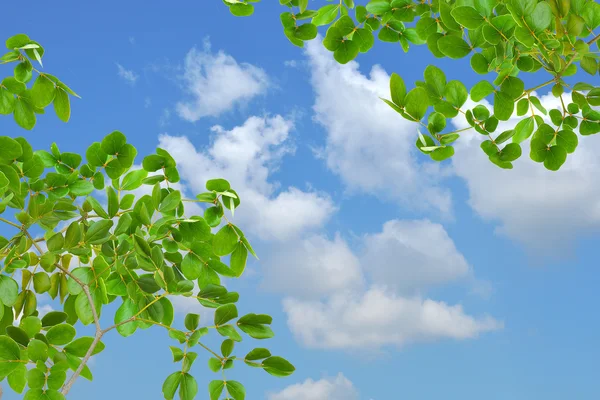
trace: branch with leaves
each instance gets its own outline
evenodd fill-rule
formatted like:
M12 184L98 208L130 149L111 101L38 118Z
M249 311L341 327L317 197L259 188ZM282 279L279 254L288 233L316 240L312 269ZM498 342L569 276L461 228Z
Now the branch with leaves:
M436 161L446 160L455 154L451 143L460 138L459 132L446 129L446 121L462 113L473 130L488 137L480 146L489 160L501 168L510 169L522 153L522 143L530 139L530 158L553 171L558 170L579 144L579 135L587 136L600 132L600 113L593 108L600 105L600 87L573 79L579 70L596 77L599 69L597 42L600 36L594 32L600 25L600 4L590 0L437 0L429 1L397 0L365 0L361 6L353 0L341 0L322 4L318 9L309 9L309 0L280 0L280 5L286 8L281 17L284 33L292 44L303 48L304 42L317 37L319 27L325 27L323 45L339 63L345 64L373 47L376 39L382 42L397 44L406 52L414 45L426 45L434 58L460 59L470 56L470 64L474 72L487 77L492 73L496 77L483 79L469 90L458 79L447 82L445 74L438 68L430 65L424 72L424 81L417 81L414 88L408 91L398 75L392 75L390 106L404 118L423 126L427 134L418 133L417 147ZM223 0L233 15L248 16L253 14L255 1ZM547 110L533 93L550 85L552 94L562 102L559 108ZM519 120L514 128L492 137L500 122L515 118ZM470 110L461 109L469 97L476 103L488 98L493 104L492 110L481 104ZM541 83L527 89L522 78L527 75ZM571 101L567 103L563 94L567 90L571 92Z
M34 150L25 138L0 136L0 224L5 226L0 237L0 381L7 381L10 388L28 400L59 400L65 398L78 378L93 379L88 364L90 357L104 351L103 337L114 330L126 338L140 329L161 328L184 349L171 345L174 361L183 365L167 377L162 388L164 399L195 399L200 389L190 371L198 355L193 349L200 348L210 353L209 369L222 375L211 382L208 389L211 400L226 398L244 400L246 391L242 383L226 379L226 372L237 359L277 377L290 376L296 368L287 361L260 346L244 356L233 355L234 344L243 340L242 333L253 339L262 340L274 337L270 315L249 313L239 317L237 303L240 295L225 288L221 279L238 279L245 270L248 254L257 257L245 234L224 214L228 209L232 216L241 202L237 193L225 179L208 180L205 192L192 199L186 199L172 185L180 181L176 162L166 150L157 147L155 154L144 156L141 169L133 169L137 150L121 132L116 131L89 146L84 155L61 151L54 142L48 150ZM47 79L48 74L40 74L31 91L15 93L0 84L0 98L14 104L13 112L18 123L21 108L39 95L56 103L59 91L66 91L60 82ZM199 314L186 314L183 331L174 327L174 309L171 300L174 296L194 297L202 307L215 310L214 320L201 328ZM62 305L62 310L40 315L36 296L45 293ZM199 341L211 332L223 338L220 354ZM120 304L109 327L102 328L102 313L112 303ZM185 204L191 202L206 204L203 216L186 215ZM95 326L95 335L77 337L77 324ZM36 57L42 59L41 47L20 47L11 54L39 50ZM151 193L137 197L132 192L146 186ZM16 76L3 81L24 84ZM40 79L53 83L39 89Z
M16 63L12 76L5 77L0 83L0 114L5 115L12 114L16 123L24 129L31 130L36 124L36 114L45 114L45 108L52 104L57 117L64 122L68 122L71 113L70 100L69 96L80 97L63 82L53 75L41 71L34 67L34 62L43 67L42 61L45 51L41 44L31 39L26 34L18 34L6 40L7 53L0 57L0 64ZM30 88L26 86L33 81ZM34 74L38 76L33 80Z

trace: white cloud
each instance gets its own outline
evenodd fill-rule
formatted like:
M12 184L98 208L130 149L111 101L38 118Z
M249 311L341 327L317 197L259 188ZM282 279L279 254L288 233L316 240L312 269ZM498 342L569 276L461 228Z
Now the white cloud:
M523 244L527 250L538 256L554 257L568 255L578 236L600 229L600 187L595 173L600 167L600 159L596 156L600 150L600 144L597 137L579 137L580 145L558 172L552 172L529 159L529 141L523 143L523 156L515 162L513 170L502 170L491 163L479 147L484 136L468 130L457 143L453 164L456 173L465 179L469 192L469 204L484 220L498 222L497 231ZM550 95L540 96L542 103L548 107L560 107L560 100ZM500 125L493 136L508 129L512 129L522 117L516 117ZM453 121L458 128L466 127L466 123L461 117ZM565 102L570 102L570 94L565 94Z
M280 392L268 395L268 400L358 400L359 396L357 390L354 386L351 381L346 378L341 372L334 378L326 378L316 381L308 379L301 383L294 384L287 387Z
M188 138L160 135L160 146L170 152L177 161L181 176L189 187L197 194L205 191L206 180L221 177L230 181L233 189L239 193L242 203L235 215L235 221L248 230L252 231L263 239L272 240L288 240L310 230L320 228L331 215L335 209L329 196L315 191L306 192L294 187L278 190L278 184L269 181L269 176L278 166L283 156L293 151L289 138L294 123L279 116L265 118L251 117L242 125L228 131L219 126L212 128L215 134L209 147L204 149L196 149Z
M394 220L384 223L382 232L365 237L365 252L362 259L366 269L375 283L382 284L405 291L409 291L447 282L466 277L470 272L470 268L462 254L457 250L452 240L448 235L443 226L426 220Z
M136 40L135 37L131 36L130 36L128 40L130 41L128 42L132 45L135 45L136 44Z
M380 66L374 66L368 77L360 73L356 61L342 66L333 60L331 53L322 48L319 40L308 43L306 52L310 62L312 74L312 82L316 97L314 108L316 118L327 130L326 146L320 153L325 159L328 167L340 176L350 190L374 194L384 199L391 199L411 208L423 210L433 210L447 215L451 213L451 197L449 191L439 186L437 181L448 172L438 163L425 162L423 157L416 155L415 145L416 137L416 125L405 120L382 101L379 97L389 98L389 76Z
M202 51L195 48L189 51L185 59L183 78L186 90L193 99L177 103L177 110L180 116L186 120L193 122L207 116L217 116L231 109L236 105L249 100L256 96L264 93L269 85L268 77L264 70L247 63L239 63L231 56L221 51L215 54L211 52L210 43L206 39Z
M293 241L272 251L265 263L263 272L265 276L264 286L290 296L313 297L323 296L332 292L352 288L360 288L363 283L362 269L359 260L338 233L332 242L322 235L313 235L300 241Z
M288 60L284 61L284 66L292 68L296 68L298 66L298 62L295 60Z
M288 326L298 341L307 347L330 349L377 349L387 346L400 347L410 343L446 339L464 339L475 338L481 333L502 328L502 323L488 316L476 317L466 314L461 305L451 305L425 297L428 286L463 280L473 285L473 292L482 292L482 286L474 277L472 271L442 226L426 220L410 221L393 220L384 223L382 232L364 236L362 245L349 246L338 234L332 242L321 236L314 236L281 248L275 255L265 261L265 285L269 288L286 294L283 304L288 317ZM363 248L358 256L350 248Z
M139 77L134 71L124 68L121 64L117 63L118 73L119 77L123 79L129 84L133 86L136 82Z
M305 301L289 298L284 300L284 308L288 316L288 325L298 340L307 347L331 349L374 349L391 345L399 347L416 342L428 342L446 338L459 339L475 338L481 333L502 328L502 323L490 317L478 319L465 314L461 305L450 306L445 303L417 297L403 298L381 287L373 287L364 293L343 293L335 294L327 302Z

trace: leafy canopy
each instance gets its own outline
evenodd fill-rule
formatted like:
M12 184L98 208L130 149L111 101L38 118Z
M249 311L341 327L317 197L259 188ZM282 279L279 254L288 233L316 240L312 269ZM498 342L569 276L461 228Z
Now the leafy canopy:
M67 123L71 115L70 96L79 97L74 91L56 77L52 75L38 70L34 65L38 64L42 66L42 61L45 51L41 44L31 39L25 34L18 34L6 40L6 47L9 51L0 57L0 64L15 63L12 76L8 76L0 81L0 114L5 115L12 114L16 123L24 129L31 130L36 124L36 114L45 114L45 108L52 104L57 117Z
M249 254L257 257L242 230L231 221L235 210L240 204L240 197L225 179L214 179L206 182L206 191L189 200L172 185L180 181L176 162L166 150L160 148L142 159L142 168L134 168L137 150L121 132L116 131L89 146L84 155L61 151L54 142L49 149L33 149L25 137L0 136L0 223L6 224L7 237L0 236L0 379L28 400L63 400L79 375L92 381L92 374L87 364L90 357L104 351L103 337L113 330L125 338L150 327L164 329L173 342L171 349L173 361L179 364L163 383L162 392L165 399L192 400L200 391L191 370L201 350L209 355L208 368L221 375L208 386L210 400L223 398L244 400L245 389L242 383L226 378L226 371L241 362L278 377L290 376L295 369L291 363L260 346L245 354L236 353L236 346L246 336L259 341L273 337L271 315L250 313L240 316L237 304L240 295L225 288L222 278L238 278L243 274ZM215 310L213 321L201 321L198 314L186 314L183 330L173 326L175 315L171 300L175 295L195 299L203 307ZM46 293L62 305L62 310L40 315L36 296ZM3 84L0 93L8 93L12 104L30 104L35 88L16 93ZM25 34L8 39L16 56L42 47L24 47ZM202 202L206 207L202 216L186 214L185 204ZM202 342L212 333L222 338L221 349L213 350ZM65 90L59 81L52 80L46 100ZM94 336L79 336L77 330L79 325L96 327ZM111 326L101 326L102 313L113 313ZM13 78L6 78L3 82L20 82ZM40 73L36 82L49 75ZM15 118L20 121L15 107Z
M318 27L326 27L322 44L340 64L347 63L373 47L375 40L397 44L406 52L414 45L426 45L433 57L457 59L470 57L470 65L483 79L468 90L460 80L448 80L443 71L431 64L424 70L424 81L417 81L410 90L399 75L393 73L390 82L391 100L383 100L404 118L419 124L426 133L419 131L416 147L436 161L446 160L454 155L452 143L459 139L461 131L447 130L447 119L463 114L471 128L486 137L480 147L490 161L502 168L511 169L514 161L522 155L521 143L530 140L530 159L555 172L577 148L580 137L600 132L600 114L594 107L600 105L600 88L590 83L574 81L572 77L580 70L597 77L599 68L596 28L600 25L600 3L588 0L434 0L429 1L397 0L353 0L341 0L333 2L300 0L278 0L286 10L280 15L285 35L294 45L302 47L305 41L316 39ZM248 16L253 14L255 1L222 0L235 16ZM533 92L548 85L560 104L555 108L547 110ZM513 129L497 132L499 123L516 117L519 121ZM476 103L488 98L493 104L492 110L480 103L470 110L465 104L469 97ZM541 83L526 89L522 77L528 74ZM572 93L570 102L562 95L566 89ZM320 6L314 9L309 9L315 2Z

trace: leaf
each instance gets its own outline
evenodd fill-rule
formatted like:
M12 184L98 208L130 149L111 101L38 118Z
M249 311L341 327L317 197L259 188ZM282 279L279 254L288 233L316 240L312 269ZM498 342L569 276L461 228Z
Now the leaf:
M266 359L262 362L263 367L266 372L274 376L281 377L289 376L295 371L295 367L288 361L281 357L273 356Z
M209 392L210 400L219 400L223 391L225 382L221 380L214 380L209 383L209 388L208 386Z
M176 371L167 377L163 384L162 388L162 392L166 400L173 400L180 384L182 380L183 375L180 371Z
M471 88L470 96L473 101L478 102L482 100L489 95L494 92L495 88L489 81L484 80L479 82Z
M170 193L163 199L159 208L160 213L164 213L169 212L174 210L178 207L181 202L181 194L179 190L175 190Z
M53 103L54 109L56 114L58 118L64 122L69 122L71 112L69 96L63 89L57 87Z
M533 117L529 117L520 121L515 127L514 132L512 139L513 143L520 143L524 141L532 135L534 128L534 121Z
M448 35L440 38L437 43L440 51L446 56L450 58L457 59L462 58L466 56L471 52L471 48L468 43L459 37L450 35Z
M399 106L405 106L405 100L407 92L405 83L401 77L397 73L392 73L390 80L390 86L391 98L394 103Z
M215 326L220 326L225 324L232 319L237 318L238 314L236 304L227 304L217 308L214 318L214 322Z
M16 123L21 127L27 130L32 130L36 123L36 117L33 108L29 102L22 97L17 97L17 98L14 104L14 118Z
M227 381L227 389L230 396L235 400L244 400L245 398L246 392L244 387L241 383L236 381L230 380L231 381Z
M198 392L198 387L197 383L195 379L191 374L185 373L182 377L179 392L181 400L193 400Z
M36 79L32 87L31 92L31 99L34 105L39 108L44 108L51 104L55 98L56 92L54 83L47 77L43 74L40 74Z
M514 110L514 101L510 96L503 92L496 92L494 98L494 115L498 120L503 121L507 121L511 116Z
M420 121L425 115L430 104L429 97L426 90L420 87L416 87L409 91L405 98L406 106L405 110L407 114L411 116L416 121Z
M567 151L564 147L557 145L548 148L546 156L544 160L544 165L548 170L555 171L559 170L566 160L567 156Z
M452 17L460 24L469 29L473 29L474 30L480 27L484 21L484 17L480 15L478 11L472 7L466 6L459 6L454 8L451 12Z
M10 277L5 275L0 275L0 302L6 306L12 307L17 301L19 287L16 281Z
M120 190L130 191L138 188L142 186L143 180L148 176L148 171L143 169L132 171L126 174L121 183Z
M366 5L366 9L369 13L377 15L381 15L389 11L391 11L392 8L389 0L372 0Z
M238 236L235 230L232 225L229 224L222 227L213 238L213 249L214 253L218 256L223 256L227 255L231 253L235 250L236 245L239 240Z
M185 327L190 331L194 331L198 326L200 319L200 315L191 313L188 313L185 318Z
M53 326L49 329L46 335L46 338L50 344L57 345L64 345L72 341L76 334L76 330L71 325L67 324L61 324Z
M121 324L116 328L118 333L125 337L131 336L135 332L137 328L137 323L134 321L122 323L132 318L138 311L137 307L131 299L126 298L118 309L115 315L114 322L116 324Z
M240 3L236 3L230 6L230 11L234 16L243 17L252 15L254 11L254 6L250 4Z
M536 32L540 32L548 28L551 22L553 17L551 8L548 2L540 2L536 4L536 5L532 14L526 16L526 19L531 28Z
M83 358L87 353L93 343L94 339L93 337L82 337L73 341L64 347L64 351L77 357ZM98 354L104 350L105 346L101 341L99 341L93 351L92 355Z

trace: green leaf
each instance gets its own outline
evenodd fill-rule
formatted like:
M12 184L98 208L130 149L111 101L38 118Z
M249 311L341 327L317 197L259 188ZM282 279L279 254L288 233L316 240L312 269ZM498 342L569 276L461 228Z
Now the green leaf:
M430 153L430 157L435 161L443 161L450 158L454 155L454 148L451 146L444 146L446 147L441 147L434 150Z
M494 92L495 88L489 81L484 80L479 82L471 88L470 96L473 101L478 102L480 101L489 95Z
M231 381L227 381L227 389L229 393L230 396L235 400L244 400L245 398L246 392L244 387L241 383L236 381L230 380Z
M27 130L32 130L36 123L36 117L32 106L27 100L22 97L17 97L14 106L14 118L16 123L21 127Z
M232 319L237 318L238 314L236 304L227 304L217 308L215 314L214 318L214 322L215 326L220 326L225 324Z
M178 207L181 202L181 194L179 190L175 190L170 193L163 199L159 208L160 213L164 213L169 212L174 210Z
M402 78L396 73L392 73L390 80L390 86L391 98L394 103L399 106L405 106L405 99L407 93L406 86Z
M167 377L163 384L162 388L162 392L166 400L173 400L180 384L182 380L183 375L180 371L176 371Z
M457 59L462 58L466 56L471 52L471 48L468 43L461 38L456 36L448 35L440 38L437 43L440 51L446 56L450 58Z
M51 104L54 99L56 94L55 85L48 77L41 73L37 78L31 90L31 99L34 105L39 108L44 108Z
M520 143L524 141L530 137L533 132L534 126L534 121L533 117L529 117L520 121L514 128L514 134L512 138L513 143Z
M548 28L552 21L552 11L550 6L547 2L543 1L536 4L534 11L530 15L526 15L526 20L531 28L533 28L534 32L540 32Z
M409 91L405 98L406 106L405 110L407 114L411 116L416 121L420 121L425 115L430 104L429 97L426 90L420 87L416 87Z
M334 52L334 58L337 62L341 64L345 64L357 57L360 50L360 45L356 42L352 40L343 40Z
M214 380L209 383L209 388L208 386L209 392L210 400L219 400L223 391L225 382L221 380Z
M372 14L379 15L381 15L389 11L391 11L392 8L389 0L371 0L366 6L367 11Z
M40 361L45 362L48 357L48 348L47 344L42 341L37 339L32 339L29 343L27 347L27 354L30 360L35 362Z
M274 376L279 377L284 377L289 376L295 371L295 367L288 361L281 357L273 356L266 359L262 362L263 367L266 372Z
M457 108L462 107L468 98L468 94L467 90L465 86L462 82L455 80L451 80L446 86L444 93L447 101L452 105Z
M0 275L0 302L6 306L12 307L16 303L18 296L19 287L16 281L10 277L5 275Z
M66 91L60 88L57 88L53 102L54 109L56 114L58 118L64 122L69 122L71 112L69 96Z
M200 315L191 313L188 313L185 318L185 327L190 331L194 331L198 326L200 319Z
M559 170L566 160L567 156L567 150L563 147L559 145L555 145L548 148L546 156L544 160L544 165L548 170L555 171Z
M22 393L27 383L27 379L26 376L28 371L24 364L19 363L17 368L8 376L8 381L9 385L14 391L18 393Z
M514 110L514 100L507 94L503 92L496 92L494 98L494 115L498 120L503 121L507 121L511 116Z
M556 144L564 148L569 153L573 153L578 145L578 137L573 131L569 130L562 130L557 133L556 140Z
M227 255L231 253L235 250L236 245L239 240L238 236L235 230L232 225L228 224L223 226L216 234L213 239L213 249L214 253L218 256L223 256Z
M320 8L317 15L312 19L312 23L318 26L327 25L333 22L338 15L340 8L338 4L332 4Z
M252 15L254 12L254 6L250 4L240 3L235 3L230 6L230 11L234 16L243 17Z
M476 29L480 27L484 21L484 17L475 9L473 7L465 6L459 6L454 8L451 12L451 14L456 21L460 24L469 29Z
M137 328L137 323L134 321L122 323L132 318L138 311L138 309L134 302L130 299L126 298L118 309L115 315L114 322L116 324L122 324L116 327L119 334L125 337L131 336L135 332Z
M93 337L82 337L73 341L64 347L64 351L75 356L83 358L87 353L91 347L93 343L94 339ZM92 353L92 355L98 354L104 350L105 346L101 341L98 341Z
M76 330L71 325L67 324L61 324L53 326L49 329L46 335L46 338L50 344L57 345L64 345L72 341L76 334Z
M132 171L126 174L121 183L120 190L130 191L138 188L142 186L143 180L148 176L148 171L143 169Z

